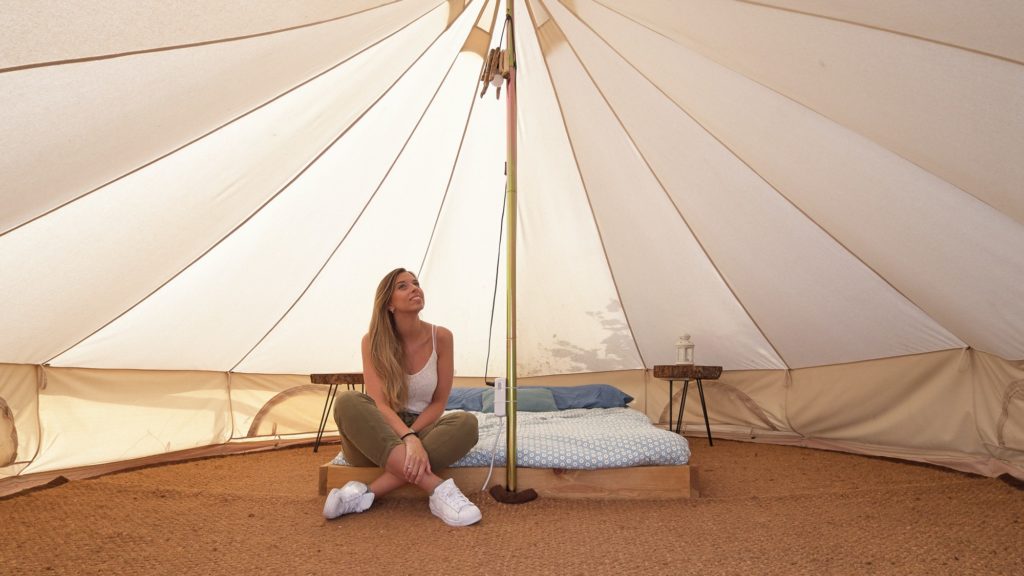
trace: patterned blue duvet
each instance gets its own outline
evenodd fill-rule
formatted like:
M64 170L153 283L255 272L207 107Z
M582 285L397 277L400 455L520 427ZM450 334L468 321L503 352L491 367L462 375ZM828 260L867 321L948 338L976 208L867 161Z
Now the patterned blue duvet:
M688 444L683 436L654 427L646 415L632 408L591 408L565 410L554 412L517 412L517 465L521 467L571 469L591 469L659 465L687 465L690 455ZM479 439L477 445L452 467L489 466L496 433L501 435L497 443L496 466L504 466L506 462L505 420L490 413L470 412L477 417L479 424ZM331 463L342 465L347 464L340 453Z

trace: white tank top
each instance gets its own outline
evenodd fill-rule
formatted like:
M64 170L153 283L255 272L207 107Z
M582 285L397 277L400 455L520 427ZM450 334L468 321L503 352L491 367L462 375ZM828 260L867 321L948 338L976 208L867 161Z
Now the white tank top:
M432 349L430 357L423 368L418 372L407 376L408 396L406 412L415 413L421 413L429 404L432 398L438 382L437 373L436 324L432 328Z

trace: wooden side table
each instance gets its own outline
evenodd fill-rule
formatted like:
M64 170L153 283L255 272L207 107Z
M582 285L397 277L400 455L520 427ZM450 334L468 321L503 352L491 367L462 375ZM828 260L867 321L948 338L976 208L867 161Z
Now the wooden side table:
M695 380L698 388L709 444L713 447L713 443L702 385L702 379L714 380L720 377L722 370L722 366L709 366L677 364L673 365L655 365L653 369L654 377L669 381L669 430L672 431L672 405L673 385L675 380L684 380L684 389L681 397L675 432L679 433L690 380Z
M323 384L329 386L327 398L323 410L313 451L317 452L322 439L330 412L330 407L333 403L339 384L346 384L349 390L354 390L357 384L363 392L363 373L334 373L332 374L314 374L310 375L310 379L313 384Z

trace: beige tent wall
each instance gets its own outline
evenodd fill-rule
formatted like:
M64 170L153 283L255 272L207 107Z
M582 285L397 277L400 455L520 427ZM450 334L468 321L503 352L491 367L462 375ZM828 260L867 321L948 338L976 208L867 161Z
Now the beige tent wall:
M930 452L954 454L958 452L983 453L973 422L972 380L966 352L949 351L937 353L793 371L793 386L789 389L788 409L794 429L809 437L827 439L857 439L866 444L913 447Z
M1024 361L1008 362L988 354L976 353L971 356L971 372L975 375L974 398L974 410L978 423L978 434L985 448L996 458L1014 463L1019 470L1013 474L1021 478L1020 468L1024 467ZM979 424L985 422L985 427Z
M0 396L13 412L18 441L16 462L0 468L0 496L20 491L60 478L84 478L138 466L271 447L309 440L316 429L326 394L326 387L310 385L308 376L276 375L272 376L232 374L207 371L161 371L58 368L24 365L0 364ZM257 436L248 434L257 420L272 431Z
M726 371L719 380L704 382L712 432L717 438L792 444L919 461L990 476L1007 473L1024 479L1024 362L1013 362L971 350L955 350L913 356L788 371ZM0 494L13 492L60 477L85 477L134 466L309 441L319 422L328 388L311 384L306 375L229 374L218 372L73 369L0 364L0 396L12 411L17 431L16 462L0 469ZM599 382L613 385L636 398L632 406L663 426L668 424L668 382L652 377L649 371L635 370L523 378L520 385L574 385ZM692 383L684 416L684 434L702 437L705 433L698 394ZM456 386L481 386L482 379L465 377L456 380ZM683 386L676 383L672 403L677 407ZM330 417L326 436L333 438L337 431Z
M226 442L231 436L231 423L226 374L195 371L168 371L164 372L124 370L68 369L44 367L42 371L43 380L39 390L40 451L23 473L27 474L127 460Z
M234 372L231 376L231 398L234 427L233 439L250 438L296 434L307 434L317 428L327 394L327 386L310 384L309 376L289 375L238 374ZM330 417L331 429L336 430Z
M37 397L37 367L25 365L0 364L0 408L6 405L7 411L0 414L0 479L1 483L5 478L17 475L25 468L34 456L39 444L38 404Z
M705 393L713 435L724 438L786 443L925 462L992 477L1005 473L1024 478L1024 363L1007 361L995 356L967 349L789 371L737 371L724 373L720 380L705 383ZM705 434L698 395L692 384L684 416L684 434L698 436ZM667 418L667 405L659 404L661 422ZM677 407L681 390L677 387L673 401Z

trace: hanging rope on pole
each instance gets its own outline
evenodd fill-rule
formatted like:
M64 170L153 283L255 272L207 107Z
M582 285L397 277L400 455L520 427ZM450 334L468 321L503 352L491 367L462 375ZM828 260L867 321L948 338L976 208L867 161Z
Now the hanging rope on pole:
M500 98L501 86L510 78L510 66L507 51L501 48L502 41L504 40L506 31L511 20L511 12L507 12L500 36L502 39L497 47L490 49L484 63L479 80L482 85L480 95L481 99L486 94L488 87L494 86L496 90L496 99ZM509 39L509 46L511 46L512 40L510 32Z

